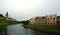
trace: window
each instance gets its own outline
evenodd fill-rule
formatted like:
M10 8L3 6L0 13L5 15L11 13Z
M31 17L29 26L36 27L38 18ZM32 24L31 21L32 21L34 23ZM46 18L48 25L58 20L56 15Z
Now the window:
M51 24L52 24L52 23L51 22Z
M49 22L49 17L47 21Z
M53 19L55 19L54 17Z
M55 23L54 24L55 26Z
M49 24L49 23L48 22L48 24Z
M48 19L49 21L49 18Z

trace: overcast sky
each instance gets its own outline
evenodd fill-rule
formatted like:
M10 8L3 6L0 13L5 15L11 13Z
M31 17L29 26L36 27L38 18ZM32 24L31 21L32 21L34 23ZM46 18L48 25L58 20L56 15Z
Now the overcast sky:
M60 15L60 0L0 0L0 15L2 13L4 16L6 12L8 12L10 17L12 17L18 20L26 20L32 17L38 16L42 16L52 14L56 14Z

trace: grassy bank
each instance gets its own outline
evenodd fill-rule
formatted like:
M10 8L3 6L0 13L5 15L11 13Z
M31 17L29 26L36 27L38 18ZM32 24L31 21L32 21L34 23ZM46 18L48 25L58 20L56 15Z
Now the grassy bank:
M5 19L0 19L0 35L3 35L4 32L4 35L7 35L7 31L6 26L14 24L18 24L18 22L16 21L8 21ZM3 32L3 33L2 34L2 32Z
M29 25L22 25L26 28L30 28L36 30L47 32L60 32L60 27L52 26L44 26L31 24L27 24Z

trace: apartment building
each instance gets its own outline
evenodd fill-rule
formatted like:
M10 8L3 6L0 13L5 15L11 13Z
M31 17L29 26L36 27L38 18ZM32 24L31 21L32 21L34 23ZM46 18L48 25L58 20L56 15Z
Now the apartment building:
M42 25L52 26L56 26L59 25L60 27L60 16L56 16L58 15L56 14L52 15L48 15L44 16L39 16L32 18L29 20L30 24Z
M57 17L56 19L57 15L58 14L53 14L55 15L50 15L46 16L46 20L47 24L45 25L57 26Z
M57 26L60 26L60 16L57 16Z
M35 17L35 21L34 19L35 23L36 24L40 24L40 17Z
M31 18L30 20L29 18L29 23L32 24L36 23L35 22L35 18Z
M46 17L44 16L42 16L40 20L40 24L42 25L46 25Z
M45 25L46 21L45 17L43 16L39 17L36 17L35 20L35 24L41 25Z

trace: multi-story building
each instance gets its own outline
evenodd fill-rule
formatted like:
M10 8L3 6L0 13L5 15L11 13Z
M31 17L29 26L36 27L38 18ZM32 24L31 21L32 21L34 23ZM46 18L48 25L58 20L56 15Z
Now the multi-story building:
M46 17L44 16L42 16L40 20L40 25L46 25Z
M57 14L53 14L55 15L50 15L44 16L40 16L33 18L32 18L28 21L30 21L30 24L34 24L41 25L53 26L55 26L60 25L60 16L57 16Z
M57 15L55 13L54 15L50 15L46 16L47 25L57 26L57 17L56 19Z
M44 25L45 25L46 21L46 20L44 16L40 16L42 17L36 17L35 20L35 24Z
M35 21L34 19L35 23L36 24L40 24L40 17L35 17Z
M34 24L35 22L35 20L34 22L35 18L31 18L29 21L30 24Z
M57 16L57 26L60 26L60 16Z

